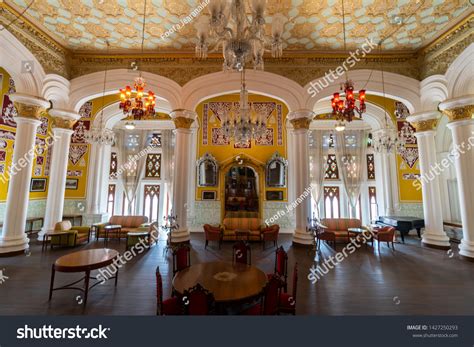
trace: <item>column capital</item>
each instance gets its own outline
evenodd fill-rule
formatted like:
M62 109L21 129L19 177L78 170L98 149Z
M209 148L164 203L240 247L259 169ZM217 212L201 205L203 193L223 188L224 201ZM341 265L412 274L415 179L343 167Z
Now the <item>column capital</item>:
M300 129L309 129L310 124L313 119L315 114L313 111L305 109L301 109L301 110L292 111L288 114L288 118L293 126L295 130Z
M81 116L77 113L72 111L63 110L59 109L52 109L48 112L53 119L53 127L55 128L72 129L74 125L80 117Z
M177 129L190 129L197 116L196 112L194 111L183 109L176 109L171 112L170 115L174 122Z
M439 122L440 114L438 111L427 111L425 112L416 113L408 117L407 116L407 121L415 128L418 133L435 130Z
M439 109L448 117L450 122L454 122L464 120L471 119L474 112L474 95L468 95L457 98L448 100L443 102L439 105Z
M10 95L10 99L14 102L14 105L17 110L17 116L15 117L21 118L40 119L41 115L51 104L45 99L30 95L17 93L13 93L15 94Z

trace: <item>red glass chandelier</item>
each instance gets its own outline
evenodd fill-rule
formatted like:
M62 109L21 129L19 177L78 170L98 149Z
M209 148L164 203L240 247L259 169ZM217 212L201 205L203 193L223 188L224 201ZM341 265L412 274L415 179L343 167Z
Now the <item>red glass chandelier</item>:
M124 89L120 89L120 99L121 99L119 107L127 118L133 118L133 120L140 120L146 117L155 116L156 95L150 90L145 97L144 93L144 89L146 85L145 79L139 75L134 82L134 91L130 86L126 86ZM135 91L135 97L133 95Z
M140 120L147 117L155 116L156 95L150 90L145 96L144 92L146 85L145 79L142 76L140 71L139 76L134 81L134 89L127 85L124 89L120 89L120 103L119 107L122 111L127 121L126 125L127 129L134 129L134 120ZM143 56L144 50L145 27L146 19L146 13L147 1L145 0L144 5L142 32L141 50ZM134 68L138 65L134 64Z
M333 112L333 114L338 122L342 126L344 123L352 121L356 113L360 116L366 111L365 99L366 97L366 91L361 89L358 93L358 97L359 105L356 104L356 99L354 95L354 85L352 81L348 80L340 87L343 92L344 96L337 92L333 94L331 101Z

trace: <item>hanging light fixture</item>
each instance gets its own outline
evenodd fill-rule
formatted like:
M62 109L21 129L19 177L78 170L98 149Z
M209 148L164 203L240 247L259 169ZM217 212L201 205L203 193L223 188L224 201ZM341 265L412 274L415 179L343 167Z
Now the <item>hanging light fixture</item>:
M389 119L390 116L387 111L386 104L386 99L384 77L384 70L383 61L381 58L381 66L382 86L384 105L383 104L385 119L385 128L379 131L374 133L373 138L372 145L375 152L380 153L390 153L397 152L401 153L405 151L406 139L405 137L399 137L397 129L389 126ZM380 54L381 52L382 42L380 42L379 46ZM392 122L391 118L390 122Z
M283 53L283 43L282 36L285 24L287 20L283 14L279 13L275 14L272 19L272 31L270 39L265 35L265 18L266 0L250 0L251 19L247 14L245 0L210 0L208 6L210 16L201 16L195 26L197 33L196 56L201 59L207 58L210 43L215 44L213 51L217 51L221 43L224 61L223 70L240 70L244 68L246 62L252 62L254 69L264 70L264 55L266 42L270 40L272 58L281 58Z
M337 121L335 131L341 131L345 130L346 123L352 122L353 119L356 113L361 117L366 110L365 100L366 96L366 91L361 89L358 93L358 97L359 105L356 104L356 100L354 94L354 83L347 78L347 70L346 73L346 82L341 85L342 96L339 92L333 94L331 101L333 113ZM344 51L347 51L346 44L346 32L345 19L344 0L342 0L343 33L344 45Z
M141 120L144 118L155 116L156 96L151 90L145 95L144 91L146 86L146 82L142 75L142 71L139 69L139 76L134 79L133 90L130 86L126 86L124 89L120 89L120 99L121 99L119 107L122 111L128 122L128 126L135 128L133 120ZM145 24L146 22L146 15L147 1L145 0L144 3L144 9L142 29L141 54L144 55Z
M98 125L93 125L90 129L85 131L84 136L85 141L90 144L111 145L113 144L115 139L115 135L113 131L104 127L103 116L104 109L105 103L104 101L106 89L106 84L108 68L108 64L106 62L105 66L103 86L103 90L100 114L98 120ZM105 40L107 47L107 54L109 49L109 41Z
M267 130L266 121L266 116L263 112L259 112L248 102L248 90L246 89L245 74L245 69L242 69L241 74L241 86L239 106L236 108L232 107L231 111L224 113L221 122L222 133L227 137L233 139L236 145L244 146L253 139L255 140L265 135Z

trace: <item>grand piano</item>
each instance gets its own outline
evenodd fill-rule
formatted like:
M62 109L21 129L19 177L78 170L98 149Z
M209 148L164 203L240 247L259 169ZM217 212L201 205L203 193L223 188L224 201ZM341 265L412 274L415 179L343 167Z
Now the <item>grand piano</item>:
M416 229L419 238L421 238L421 230L424 226L424 219L417 217L395 216L381 216L376 223L377 225L386 226L391 226L400 232L401 237L404 244L404 236L407 235L410 230Z

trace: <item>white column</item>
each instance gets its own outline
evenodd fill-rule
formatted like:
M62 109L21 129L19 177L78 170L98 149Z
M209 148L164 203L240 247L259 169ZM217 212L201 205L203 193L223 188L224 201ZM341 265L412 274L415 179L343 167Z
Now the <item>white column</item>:
M15 118L17 125L15 143L12 162L9 172L9 182L5 215L2 233L0 237L0 253L5 254L20 252L28 248L29 239L26 237L25 228L29 198L29 191L33 165L35 141L37 128L42 122L38 119L41 113L49 106L49 102L43 99L21 94L14 94L10 97L14 102L19 115Z
M53 127L54 144L52 148L52 152L50 172L50 184L48 190L44 223L43 227L38 236L38 240L43 240L45 234L54 230L55 223L62 221L64 204L65 188L71 135L73 134L72 126L80 117L77 113L62 111L64 110L50 110L49 113L53 118Z
M173 214L177 216L177 222L180 228L172 233L172 242L175 243L187 242L191 239L187 224L187 212L188 196L189 180L192 179L192 170L195 168L190 166L190 157L193 131L190 129L192 124L196 118L196 112L181 109L172 111L171 115L176 127L175 133L176 135L175 153L174 157L175 161L173 184L173 205L172 203Z
M455 162L455 166L458 185L463 234L463 238L459 247L461 255L470 260L474 260L474 181L473 177L474 169L474 119L472 119L474 111L474 94L459 98L448 100L440 104L439 108L447 115L450 120L448 127L452 130L454 148L452 152Z
M306 231L307 220L310 215L311 207L311 195L307 193L310 186L309 165L309 126L314 115L313 111L305 110L291 112L288 116L293 127L293 140L294 152L294 157L288 160L292 161L294 170L292 171L294 176L295 197L296 201L289 201L289 205L294 202L299 203L295 209L296 219L296 228L293 237L293 244L303 245L307 246L313 244L312 235Z
M429 247L445 249L450 249L449 239L444 231L439 176L434 170L439 164L436 157L435 130L438 123L439 113L437 110L415 114L406 119L415 127L419 153L421 179L422 185L422 193L425 228L422 238L423 244Z
M380 189L377 189L377 196L382 192L383 202L383 210L379 211L379 215L392 216L396 214L395 203L395 199L396 179L397 181L396 172L396 159L394 154L385 152L381 153L375 153L374 157L376 168L376 175L377 187L381 187L382 191L379 193ZM373 133L374 138L385 136L386 129L382 129Z

